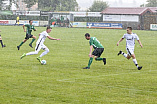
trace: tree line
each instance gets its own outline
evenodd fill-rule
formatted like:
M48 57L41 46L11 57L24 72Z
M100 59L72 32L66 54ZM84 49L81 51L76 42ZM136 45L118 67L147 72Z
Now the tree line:
M27 8L30 8L37 3L38 3L38 10L43 11L77 11L78 7L78 4L76 0L22 0L26 5ZM99 0L95 0L92 5L92 6L87 9L88 12L100 12L104 10L105 8L109 7L109 6L108 2L106 2ZM8 5L4 8L3 9L4 5L4 1L6 0L0 0L0 10L11 10L11 6L14 4L18 9L18 4L19 0L9 0L9 5ZM147 4L141 4L140 7L157 7L157 0L147 0Z

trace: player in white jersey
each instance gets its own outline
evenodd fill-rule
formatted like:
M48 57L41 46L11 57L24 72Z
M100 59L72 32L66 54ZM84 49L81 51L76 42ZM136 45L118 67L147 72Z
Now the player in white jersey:
M45 55L49 52L49 50L44 44L44 42L46 38L47 37L52 40L59 40L61 39L56 39L49 36L48 33L50 33L52 28L49 26L48 26L45 32L44 30L43 32L39 34L39 38L36 43L35 51L34 52L24 53L21 57L21 59L26 56L29 55L31 55L38 54L38 53L41 49L45 50L38 58L37 56L37 61L38 59L40 63L41 61L41 59L40 58Z
M138 64L134 53L135 39L137 40L141 47L142 49L143 46L140 41L138 36L136 35L138 34L132 33L132 27L127 27L127 33L123 35L123 37L117 42L117 46L119 46L119 44L125 37L126 41L126 46L127 54L123 53L125 52L119 51L118 56L121 54L126 58L129 59L132 57L134 63L138 69L139 70L143 69L142 68L142 66L138 66Z

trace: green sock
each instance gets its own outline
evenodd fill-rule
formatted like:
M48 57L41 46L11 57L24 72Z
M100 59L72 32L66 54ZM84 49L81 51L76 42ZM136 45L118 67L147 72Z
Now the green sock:
M89 68L92 63L93 59L94 58L90 57L88 65Z
M36 40L34 38L33 38L30 44L31 44Z
M20 42L22 43L18 46L23 46L21 45L25 42Z
M100 61L104 59L99 57L95 59L97 60L95 61Z

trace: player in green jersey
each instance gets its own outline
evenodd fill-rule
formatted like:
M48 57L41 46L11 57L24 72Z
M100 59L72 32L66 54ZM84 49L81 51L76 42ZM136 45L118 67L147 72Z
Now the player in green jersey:
M26 32L26 35L25 39L21 42L19 46L17 46L18 50L19 50L23 43L25 43L29 38L33 38L30 44L28 45L33 48L32 45L33 41L34 42L36 38L35 36L31 34L32 30L36 31L37 29L34 28L34 25L32 25L33 21L34 20L29 20L29 24L23 25L24 32ZM27 27L27 32L25 29L25 27Z
M106 62L106 58L102 58L100 57L104 50L104 48L100 42L98 41L96 37L90 37L90 34L88 33L86 33L85 36L86 39L91 41L89 41L90 47L90 51L89 55L90 59L89 58L88 66L83 68L84 69L90 69L90 65L91 65L94 57L95 55L95 60L98 61L104 60L103 61L105 66ZM92 53L92 51L94 47L94 51Z

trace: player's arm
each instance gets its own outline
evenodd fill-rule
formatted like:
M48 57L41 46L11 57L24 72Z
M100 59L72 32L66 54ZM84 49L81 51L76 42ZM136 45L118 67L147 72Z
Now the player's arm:
M25 27L25 25L23 25L24 32L26 32Z
M119 46L119 43L125 38L121 38L117 43L117 46Z
M33 30L35 31L38 30L34 28L34 24L33 26Z
M92 55L93 45L90 45L90 48L89 57L93 56Z
M141 47L142 49L143 46L140 40L137 40Z
M33 27L33 30L36 31L38 30Z
M48 36L47 37L52 40L60 40L62 39L58 39Z

